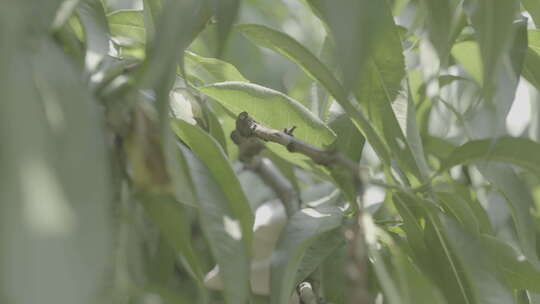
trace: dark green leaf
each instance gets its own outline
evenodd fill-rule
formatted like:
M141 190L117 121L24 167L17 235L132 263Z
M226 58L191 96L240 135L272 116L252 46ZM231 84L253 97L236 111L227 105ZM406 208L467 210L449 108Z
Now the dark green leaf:
M339 227L343 219L342 212L339 208L332 206L325 206L317 209L311 208L306 208L299 211L289 220L282 233L272 257L271 272L271 284L270 303L276 304L287 303L291 294L295 287L295 277L307 248L326 232L333 230Z
M230 201L222 198L227 196L227 188L222 188L223 179L226 175L217 176L220 180L216 179L211 167L209 167L182 145L178 145L188 164L194 188L199 204L198 209L203 233L207 239L213 255L219 265L224 287L225 301L230 304L247 303L249 296L249 250L251 235L251 222L248 230L246 230L244 219L238 217L238 207L246 207L243 212L250 212L249 207L239 201ZM216 159L211 165L226 164L224 160ZM231 190L243 193L239 187L230 187ZM187 133L191 133L188 129Z
M439 172L447 170L457 165L464 164L480 160L506 162L521 166L537 174L540 174L540 144L524 138L504 137L491 139L470 141L461 146L456 148L442 163Z
M249 204L238 180L223 150L216 141L201 129L182 120L176 120L173 124L174 131L181 140L185 142L207 167L212 177L225 195L225 200L222 199L228 207L233 216L232 220L239 221L241 229L241 235L245 243L246 248L251 248L253 217Z
M222 55L232 26L238 14L240 8L241 0L220 0L216 2L216 14L217 22L218 44L217 53L219 58Z

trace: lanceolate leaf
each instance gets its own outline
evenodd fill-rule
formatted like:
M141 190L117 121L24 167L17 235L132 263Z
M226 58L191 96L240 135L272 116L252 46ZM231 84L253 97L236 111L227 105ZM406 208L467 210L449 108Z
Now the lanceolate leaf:
M397 160L401 167L408 170L420 180L424 179L410 147L409 142L404 135L404 131L400 127L393 109L392 104L401 90L401 82L405 74L405 65L401 45L401 41L389 10L379 16L381 25L380 37L374 43L374 53L367 59L355 92L359 104L367 113L379 133L383 137L393 156Z
M439 172L447 170L457 165L464 164L480 160L505 162L515 164L532 171L536 174L540 174L540 144L524 138L502 137L501 138L478 140L468 142L454 150L442 163Z
M236 28L258 45L271 49L288 58L300 66L309 76L313 78L331 94L341 106L345 109L346 113L370 143L378 155L385 163L390 164L387 148L364 115L350 103L344 89L332 73L317 57L298 42L288 35L266 27L258 25L241 25Z
M131 39L133 43L142 44L146 43L146 31L144 21L144 15L142 11L138 10L121 10L112 13L107 16L109 26L112 36L118 39L127 38Z
M496 261L498 267L508 282L513 288L520 289L528 289L535 292L540 292L540 268L538 263L532 263L516 251L513 247L494 237L482 235L481 240L485 247L490 253L491 257Z
M540 2L533 0L521 0L521 2L524 7L529 13L534 21L537 28L540 28Z
M206 165L188 149L182 145L178 145L189 166L190 174L199 203L198 210L201 222L201 227L219 267L224 285L224 293L227 304L248 303L249 293L249 251L251 231L244 230L242 219L238 217L237 210L234 210L236 203L223 198L227 196L221 184L224 180L217 180L214 174L210 171L212 167ZM226 161L217 158L212 165L226 164ZM234 190L242 193L240 188L230 187ZM246 207L242 203L238 206L236 207ZM243 210L249 212L249 206ZM223 175L219 178L223 179L227 175Z
M301 104L280 92L254 84L242 82L225 82L214 84L200 88L201 92L215 99L236 115L244 111L248 112L249 115L262 124L280 130L293 126L298 127L293 134L298 138L317 146L322 147L330 145L335 140L335 135L333 131Z
M217 51L218 57L222 55L225 45L233 24L238 14L240 8L241 0L220 0L215 2L216 8L217 27L218 39L218 47Z
M301 260L304 255L307 248L326 232L336 229L340 226L343 218L342 212L339 208L332 206L325 206L317 209L311 208L306 208L299 211L290 218L282 233L272 257L271 272L271 281L270 304L279 304L288 303L291 294L295 287L295 277L300 265Z
M201 83L196 85L207 85L219 82L234 81L249 82L231 63L217 59L203 57L186 50L184 58L185 68L188 78L192 77Z
M509 48L512 42L514 29L512 23L520 4L517 0L467 0L464 4L465 12L470 19L477 34L483 68L483 74L486 81L485 85L491 86L495 75L495 71L503 55Z
M497 304L509 304L514 303L512 290L505 284L497 268L495 261L489 257L489 251L485 249L478 237L465 231L452 219L439 213L439 218L444 236L448 241L452 250L461 264L465 275L471 287L471 290L476 303Z
M196 255L191 244L190 225L185 214L185 206L181 205L171 197L164 195L155 195L145 194L143 197L143 202L145 209L149 216L159 228L164 238L174 250L176 253L181 255L186 260L189 270L196 280L202 285L203 275Z
M242 239L243 238L246 248L251 248L253 218L251 209L239 182L223 150L215 140L198 127L192 125L182 120L176 120L173 124L174 131L181 140L185 142L207 167L212 177L218 186L225 195L225 199L221 198L225 202L233 217L231 220L238 221Z
M261 25L249 24L236 26L236 29L246 36L249 39L258 45L272 50L291 60L300 66L309 76L318 81L337 99L343 101L347 99L344 91L340 84L329 69L311 52L293 38L284 33L272 29Z

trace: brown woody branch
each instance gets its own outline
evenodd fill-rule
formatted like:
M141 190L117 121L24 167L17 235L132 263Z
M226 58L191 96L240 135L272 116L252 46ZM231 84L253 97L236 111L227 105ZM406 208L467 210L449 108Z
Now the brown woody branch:
M254 137L258 138L262 140L277 143L286 147L289 152L300 153L305 155L312 159L315 163L326 166L336 165L350 171L360 185L362 185L364 179L359 165L346 157L342 154L335 150L329 150L318 147L294 137L293 132L297 126L291 127L282 131L270 128L263 125L252 119L247 112L243 112L238 115L236 122L236 130L242 136L247 138Z

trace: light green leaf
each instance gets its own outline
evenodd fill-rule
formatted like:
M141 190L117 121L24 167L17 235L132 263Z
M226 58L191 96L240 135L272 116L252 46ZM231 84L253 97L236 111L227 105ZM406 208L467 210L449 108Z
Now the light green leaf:
M199 88L201 92L216 100L236 115L245 111L257 121L266 126L280 130L293 126L297 126L294 135L298 138L319 147L325 147L331 144L335 138L335 133L317 117L297 101L280 92L254 84L241 82L222 82Z
M101 1L87 0L83 0L79 5L77 9L78 14L85 33L86 52L85 63L86 69L91 72L96 71L104 56L109 52L109 30L104 8Z
M321 286L323 293L323 298L330 303L341 304L345 304L345 289L347 283L344 269L346 269L347 247L348 246L344 245L335 249L333 253L325 260L321 267Z
M144 15L142 11L138 10L120 10L112 13L107 16L109 26L112 36L119 40L127 38L129 39L128 43L135 43L141 45L146 42L146 31L144 21ZM118 42L122 44L122 40Z
M531 29L527 31L528 40L528 44L529 48L535 52L539 55L540 55L540 30L535 30Z
M447 56L448 56L450 47L457 35L456 32L460 31L464 24L464 18L460 1L456 0L423 0L422 2L426 9L426 27L431 41L440 57L441 61L445 61Z
M216 141L201 129L182 120L177 120L173 122L173 129L177 136L188 145L195 154L208 168L210 174L225 195L225 199L221 198L229 208L234 220L238 221L241 228L241 236L244 241L246 248L251 248L253 217L250 206L238 180L223 150Z
M231 64L225 61L213 58L209 58L203 57L191 52L187 51L185 53L184 60L185 67L188 78L192 77L199 81L201 85L208 85L213 83L229 81L235 81L248 82L248 80Z
M525 61L523 65L523 69L522 74L527 80L539 90L540 90L540 49L538 53L534 51L530 46L526 53Z
M472 41L463 41L455 44L452 48L451 53L462 65L465 70L478 84L482 85L484 81L483 72L482 61L480 55L480 50L477 42Z
M331 231L339 227L343 219L342 211L338 208L333 206L325 206L316 209L312 208L306 208L299 211L290 218L279 239L272 257L271 268L271 281L270 304L279 304L288 303L291 294L295 287L295 277L303 257L307 248L326 232Z
M480 229L478 220L475 217L474 211L472 209L465 200L458 196L448 193L442 192L438 192L435 194L438 202L442 203L443 208L450 214L455 217L458 222L470 233L478 233Z
M226 175L221 175L219 181L212 170L216 169L205 164L188 149L180 144L179 148L189 166L191 177L199 204L198 210L201 223L201 228L207 240L213 255L220 268L220 272L224 286L224 293L226 304L247 303L249 298L249 250L251 235L251 223L247 232L245 229L243 219L238 217L237 211L238 207L247 207L240 201L229 201L226 193L227 189L222 187L223 180ZM220 158L209 164L215 167L221 164L228 164ZM242 190L238 188L231 182L233 190L243 194ZM194 144L200 149L200 145L208 145L209 141L202 139L206 142ZM212 145L209 150L215 152L216 145ZM197 132L193 130L187 130L186 134ZM243 210L249 212L249 206ZM185 125L181 127L186 131Z
M526 169L530 170L536 174L540 174L540 144L524 138L504 137L499 138L470 141L461 146L456 148L442 163L439 172L447 170L457 165L464 164L480 160L491 161L496 161L510 163L521 166Z

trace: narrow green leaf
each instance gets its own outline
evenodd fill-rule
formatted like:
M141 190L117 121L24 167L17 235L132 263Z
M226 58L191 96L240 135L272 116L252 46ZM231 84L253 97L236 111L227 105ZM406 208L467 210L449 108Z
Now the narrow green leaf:
M345 288L347 283L345 274L347 253L347 246L343 245L335 249L335 251L323 262L321 269L321 286L323 293L323 298L330 303L341 304L345 304Z
M234 81L248 82L248 80L231 64L225 61L213 58L209 58L203 57L188 51L185 52L184 60L185 67L188 78L196 79L196 80L201 83L196 85L208 85L219 82Z
M476 303L497 304L509 304L514 303L514 297L511 289L504 284L504 281L497 269L495 261L489 257L489 253L483 245L478 237L473 234L465 232L454 220L442 214L438 214L444 236L447 238L452 250L456 255L463 268L464 273L468 280Z
M522 75L534 86L540 91L540 50L538 53L534 51L530 47L527 51L524 64L523 63L523 68Z
M288 303L291 294L295 287L295 277L305 252L308 247L326 232L333 230L339 227L343 219L342 211L339 208L331 206L325 206L316 209L312 208L306 208L301 210L294 214L288 222L282 233L272 257L271 268L271 282L270 303L275 304L279 304Z
M400 38L388 7L379 18L379 22L382 29L378 38L373 44L374 53L367 59L355 92L359 106L367 112L376 129L384 139L392 155L398 162L400 167L412 173L418 180L422 181L427 172L421 172L420 167L416 160L409 144L410 140L406 140L407 123L404 123L402 129L397 119L395 111L392 107L397 105L395 100L401 88L401 82L405 75L405 67ZM406 106L407 100L404 100ZM409 116L405 113L405 117ZM420 155L417 156L422 159Z
M448 213L453 215L468 232L474 233L478 233L480 229L478 220L474 217L474 212L467 202L460 197L449 193L437 192L436 195L437 201L441 202L443 206Z
M486 248L490 252L490 256L494 258L500 271L504 274L507 282L515 289L527 289L536 292L540 292L540 268L537 263L532 263L517 252L513 247L498 239L490 236L482 235L481 240Z
M241 229L241 235L247 249L251 248L253 217L250 206L238 180L223 150L216 141L201 129L182 120L177 120L173 122L173 129L177 136L188 145L207 167L212 177L225 195L225 202L233 216L233 220L239 221Z
M464 10L466 15L470 18L477 35L477 39L481 55L481 61L483 66L484 84L490 90L496 75L495 71L504 53L510 48L513 38L514 28L512 23L519 8L519 2L516 0L466 0L464 3Z
M261 25L251 24L245 24L234 27L254 43L262 47L268 48L278 53L299 65L309 76L318 81L338 100L343 101L347 99L344 91L340 84L329 69L311 52L293 38L283 33Z
M444 62L449 54L450 47L457 35L454 33L461 29L463 22L463 13L460 1L456 0L423 0L422 2L426 9L426 16L427 22L426 27L429 37L441 60Z
M241 112L245 111L257 121L266 126L280 130L293 126L297 126L294 135L298 138L317 146L321 147L325 147L331 144L335 138L335 133L317 117L297 101L280 92L254 84L241 82L222 82L199 88L201 92L216 100L236 115Z
M143 194L143 204L146 211L150 217L159 228L164 238L167 242L174 250L178 254L184 257L190 269L189 270L196 280L202 285L203 275L197 256L194 251L191 244L191 233L189 223L185 214L185 207L180 204L170 197L163 195L155 195Z
M239 303L243 304L248 303L249 295L249 249L251 236L251 223L247 232L245 229L243 219L238 217L237 211L238 207L246 207L241 201L229 201L225 192L227 188L222 188L223 178L227 175L222 175L220 180L216 179L215 173L211 171L213 167L206 165L188 149L180 144L179 148L189 166L191 177L199 204L198 208L202 230L207 240L213 255L219 266L224 286L224 292L226 303L233 304ZM228 163L217 158L211 165L215 166ZM233 191L243 191L232 184ZM217 146L213 145L209 150L214 151ZM243 211L250 211L248 205ZM201 145L210 142L205 140ZM188 129L186 133L192 133Z
M85 33L86 52L85 61L85 66L88 71L93 72L98 67L102 60L109 50L109 30L104 8L101 1L87 0L83 0L79 5L77 9L78 14Z
M215 2L216 8L217 28L218 40L218 44L217 53L219 58L223 54L224 48L226 43L232 27L237 17L240 8L241 2L240 0L220 0Z
M533 217L530 211L534 206L534 200L530 191L523 180L518 176L510 166L503 164L488 164L484 163L477 166L481 174L502 194L506 201L509 209L512 215L513 222L521 249L526 257L532 261L538 262L538 257L536 249L536 231Z
M424 232L420 223L413 212L414 208L418 208L417 203L408 196L401 193L396 193L392 195L392 201L403 221L403 225L402 227L407 236L408 242L417 260L421 263L425 262L427 257L429 256L428 250L424 241Z
M309 0L308 2L315 12L327 25L335 43L338 57L338 61L343 74L343 84L346 92L352 91L361 76L360 73L371 51L373 41L377 40L380 31L383 31L381 21L387 12L391 13L386 1L354 0L338 0L334 1L316 0ZM355 36L355 40L350 38Z
M482 85L484 81L484 74L482 66L482 61L480 55L480 50L477 42L471 41L463 41L455 44L452 48L451 53L462 65L465 70L478 84Z
M311 77L320 83L336 100L345 110L346 113L371 144L377 154L388 166L390 162L387 149L385 145L375 131L365 116L349 102L347 95L339 82L328 68L313 54L298 42L288 35L266 27L258 25L241 25L236 28L254 42L259 45L273 50L296 63Z
M536 174L540 174L540 144L524 138L504 137L500 138L470 141L461 146L456 148L442 163L439 172L447 170L457 165L464 164L480 160L506 162L521 166L526 169L530 170Z
M141 45L145 44L146 40L146 31L144 21L144 15L143 11L137 10L120 10L112 13L107 16L110 30L113 37L121 44L125 42L119 40L128 38L127 39L131 41L127 41L128 44L133 43Z

